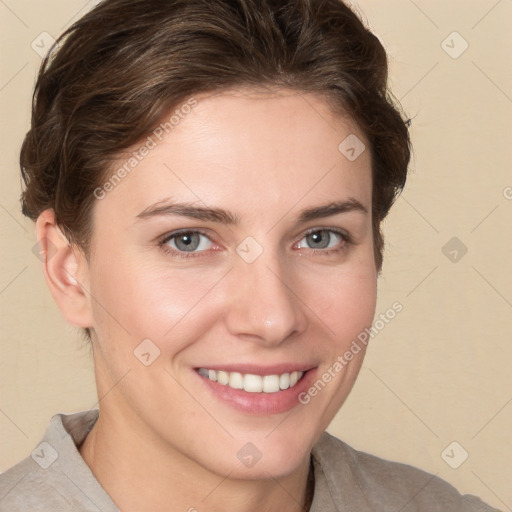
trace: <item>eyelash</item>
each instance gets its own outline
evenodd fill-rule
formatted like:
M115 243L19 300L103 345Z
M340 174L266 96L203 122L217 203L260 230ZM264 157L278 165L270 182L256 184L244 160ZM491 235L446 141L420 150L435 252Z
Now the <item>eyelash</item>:
M208 234L199 229L185 229L173 232L164 236L158 243L163 252L177 258L186 259L197 257L203 257L213 255L207 250L192 252L178 251L169 247L167 244L171 240L185 234L200 234L206 237L213 243ZM340 236L343 242L339 245L333 248L325 249L309 249L316 256L324 256L346 251L349 246L354 244L352 237L344 231L332 228L328 228L316 227L304 233L296 244L304 238L316 232L326 231Z
M165 254L169 254L174 257L182 259L187 259L200 256L202 257L212 255L207 251L202 251L186 253L185 251L178 251L168 246L167 243L171 240L185 234L193 234L195 233L203 235L211 241L210 237L206 233L199 229L181 229L183 230L176 231L164 236L164 238L160 240L158 244Z
M303 234L299 241L311 234L318 232L325 231L338 235L342 240L339 245L328 249L308 249L315 257L324 256L345 252L350 245L354 245L354 242L351 236L346 232L342 230L331 228L316 227L310 230L309 230Z

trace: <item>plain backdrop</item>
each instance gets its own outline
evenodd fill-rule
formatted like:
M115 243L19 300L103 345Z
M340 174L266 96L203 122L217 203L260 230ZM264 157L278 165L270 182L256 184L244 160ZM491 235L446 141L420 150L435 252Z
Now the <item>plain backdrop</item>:
M414 152L409 182L385 224L385 264L379 282L377 316L399 300L404 309L373 338L357 384L328 430L358 449L417 466L446 479L461 491L476 494L501 510L512 510L512 380L511 376L512 278L512 73L510 65L512 4L511 0L361 0L355 5L391 54L391 87L410 117ZM0 280L1 325L0 412L0 467L2 471L30 453L38 443L51 416L57 412L72 412L97 406L90 351L75 328L65 325L47 289L34 249L34 225L20 214L19 148L30 120L30 98L44 45L95 4L81 0L1 0L0 4L1 32L0 124L1 136L0 232L3 247Z

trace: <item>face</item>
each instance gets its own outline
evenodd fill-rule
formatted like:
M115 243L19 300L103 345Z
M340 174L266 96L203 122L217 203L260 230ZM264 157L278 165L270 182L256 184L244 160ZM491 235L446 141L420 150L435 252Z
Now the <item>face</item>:
M309 457L309 452L348 395L362 363L364 348L337 372L332 367L362 331L371 325L375 309L377 273L374 260L371 211L371 158L368 150L351 162L337 148L351 134L366 140L351 121L334 116L321 97L284 90L271 95L240 90L196 98L197 104L166 134L142 142L133 152L146 143L152 148L94 207L92 249L87 271L91 297L93 346L99 396L109 395L99 403L105 417L123 419L136 437L216 473L241 478L264 478L289 474ZM133 155L128 155L112 167L114 173ZM262 456L252 465L248 458Z

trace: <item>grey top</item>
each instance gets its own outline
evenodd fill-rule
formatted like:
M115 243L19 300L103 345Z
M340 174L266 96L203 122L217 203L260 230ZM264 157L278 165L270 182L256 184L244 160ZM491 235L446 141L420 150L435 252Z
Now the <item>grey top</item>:
M451 485L435 476L407 465L388 461L355 450L340 440L325 432L312 451L315 483L313 501L309 512L339 512L343 511L360 512L390 511L413 512L487 512L495 510L477 498L469 495L461 496ZM119 512L118 508L97 480L81 456L77 448L85 438L98 418L98 409L71 414L57 414L53 416L42 440L31 455L0 475L0 511L5 512L58 512L62 511L91 512Z

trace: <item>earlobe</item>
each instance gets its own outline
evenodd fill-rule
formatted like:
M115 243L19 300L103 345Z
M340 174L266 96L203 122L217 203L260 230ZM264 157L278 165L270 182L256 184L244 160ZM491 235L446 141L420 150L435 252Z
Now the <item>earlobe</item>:
M68 241L55 221L55 216L53 210L47 209L40 214L36 222L36 234L38 242L40 259L47 284L59 308L68 322L78 327L87 328L92 328L92 313L88 289L89 277L87 261L82 251Z

